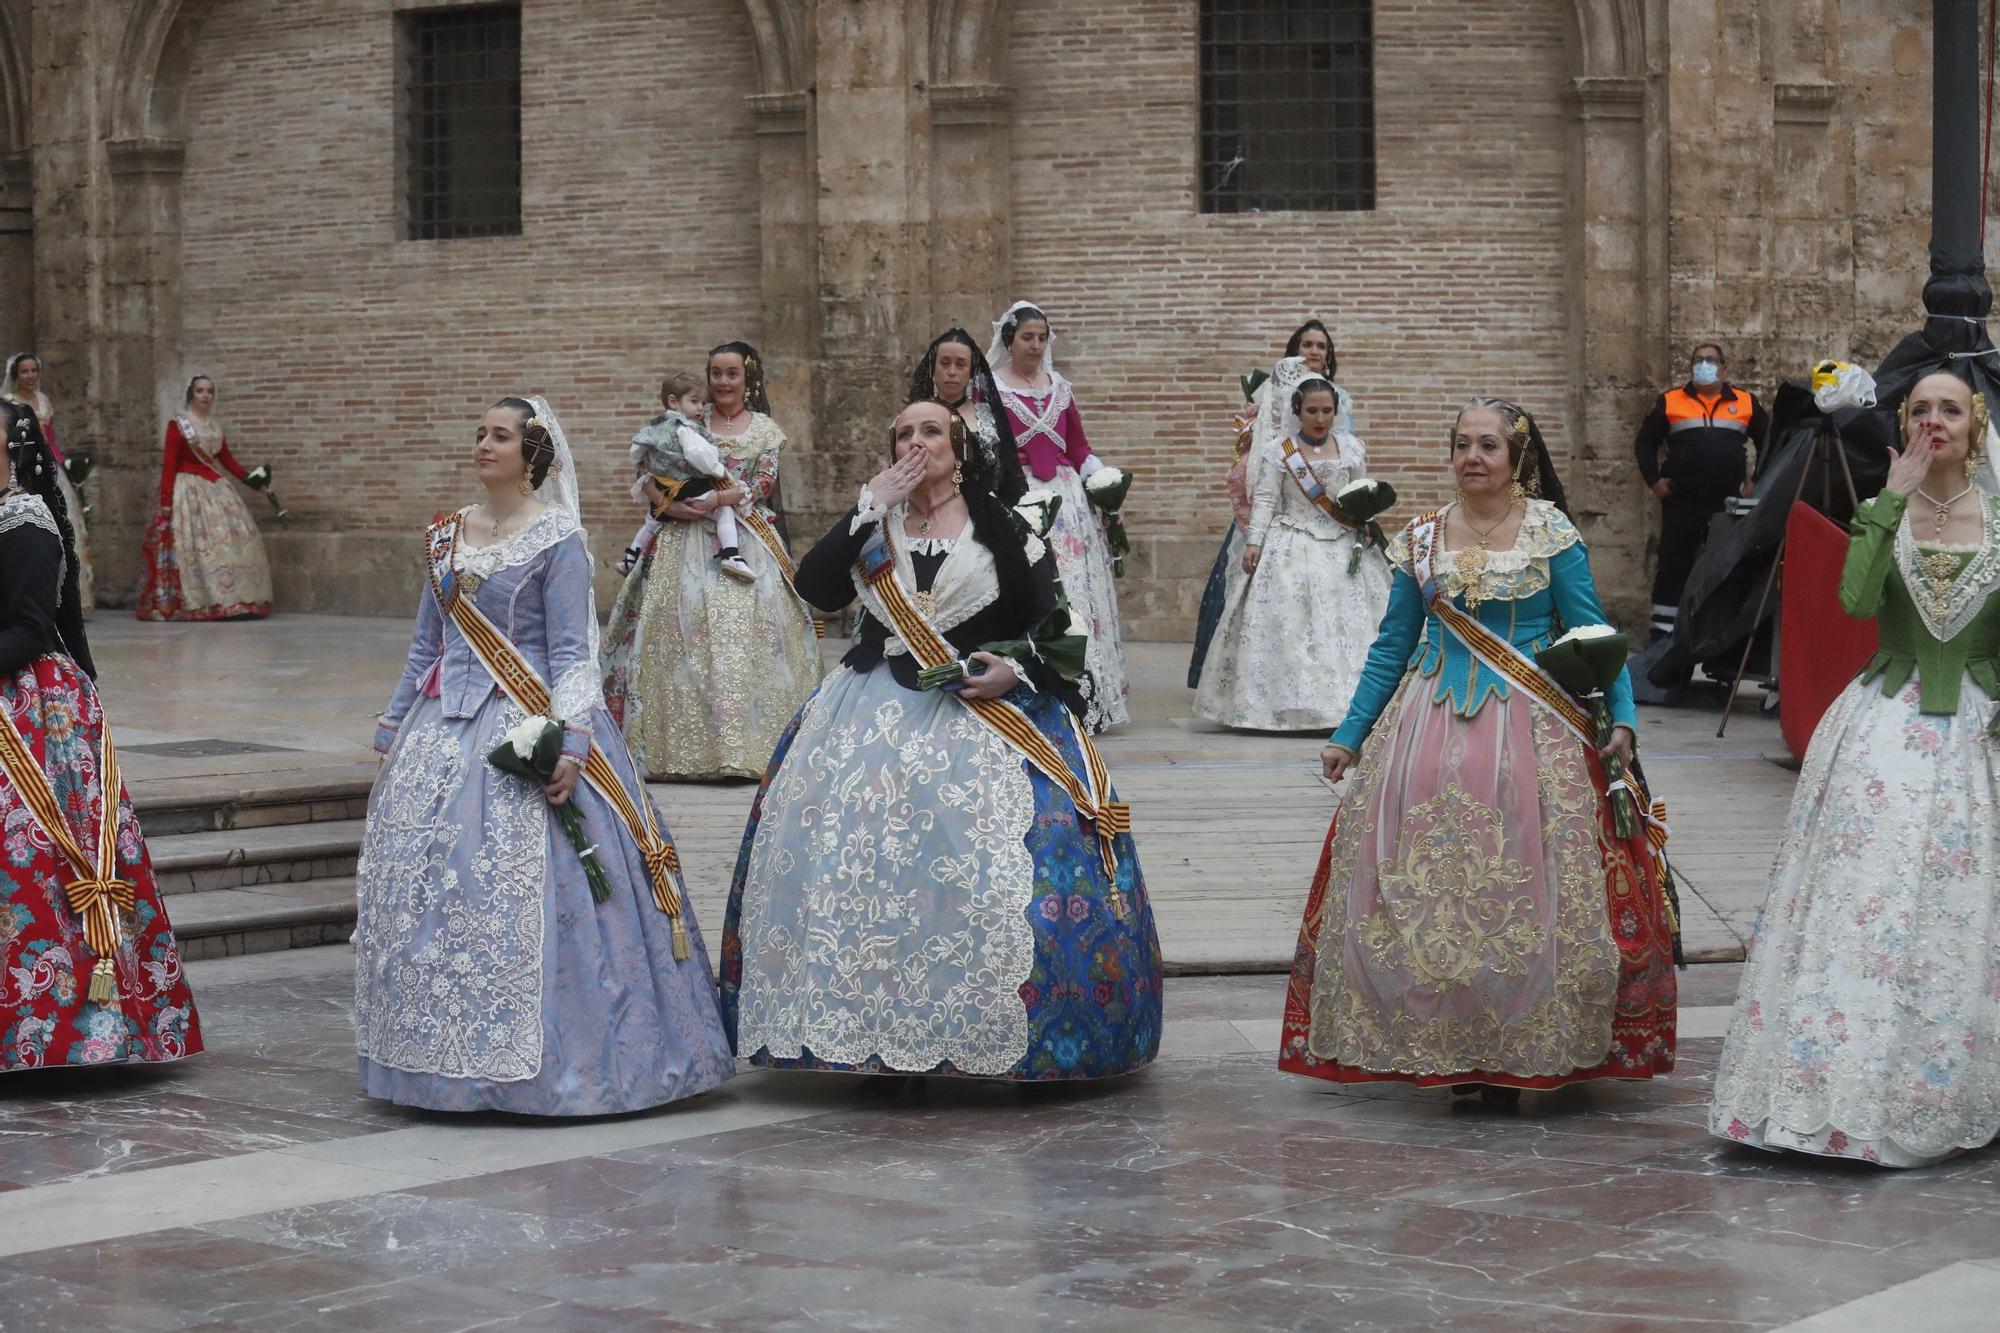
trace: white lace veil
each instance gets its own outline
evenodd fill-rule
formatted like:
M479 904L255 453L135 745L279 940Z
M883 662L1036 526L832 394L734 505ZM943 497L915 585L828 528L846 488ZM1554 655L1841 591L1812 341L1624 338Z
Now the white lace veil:
M1015 302L1003 315L992 323L992 338L986 353L988 365L996 371L1003 367L1010 367L1012 363L1011 353L1001 336L1001 332L1006 323L1020 311L1030 309L1040 310L1032 301L1021 300ZM1055 332L1051 321L1049 338L1045 346L1039 369L1054 378L1056 374L1053 357L1053 348Z
M0 394L19 399L19 395L15 379L17 368L20 362L33 356L31 352L18 352L9 356L5 364L4 374L0 374ZM51 404L47 395L45 381L37 386L34 401L29 404L35 411L38 418L46 424L52 416ZM42 363L44 376L46 376L46 363Z
M535 418L547 432L554 447L554 458L541 486L535 490L535 497L551 509L565 513L575 522L589 554L588 535L583 523L580 505L580 485L575 458L559 418L547 400L540 395L527 395L522 398L533 406ZM574 716L581 707L593 706L575 697L578 691L595 695L594 704L602 704L601 683L598 679L596 664L600 657L600 632L593 594L587 616L589 660L592 665L589 682L565 680L556 682L558 712L566 702L570 710L562 716Z

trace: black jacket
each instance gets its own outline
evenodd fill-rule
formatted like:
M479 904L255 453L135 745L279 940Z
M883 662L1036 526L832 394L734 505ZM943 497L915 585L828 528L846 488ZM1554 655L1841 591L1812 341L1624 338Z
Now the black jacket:
M1633 441L1640 474L1649 486L1662 477L1671 482L1675 499L1714 500L1737 494L1750 477L1744 446L1747 435L1761 463L1768 431L1768 417L1763 407L1750 392L1725 383L1711 387L1718 390L1713 398L1703 397L1700 387L1691 383L1659 396ZM1683 413L1679 420L1670 420L1669 398L1685 403L1690 397L1699 401L1713 420L1725 404L1737 406L1736 421L1744 421L1742 410L1747 406L1747 429L1700 425L1699 419Z
M55 535L32 523L22 523L0 533L0 675L12 675L46 653L65 651L57 626L59 572L62 567L62 544Z
M990 642L1026 638L1056 606L1057 592L1052 556L1044 550L1043 558L1029 567L1027 585L1010 587L1003 573L1000 594L992 603L942 635L962 659ZM823 538L798 562L794 584L801 595L814 606L829 613L843 610L857 598L851 572L875 526L872 522L851 535L849 529L856 511L852 508L831 527ZM884 647L890 632L872 613L863 610L857 641L843 658L843 664L861 673L884 662ZM1036 690L1054 692L1074 709L1076 701L1069 685L1037 661L1021 662ZM887 658L895 680L907 689L917 689L918 664L908 653ZM912 556L921 592L930 589L945 556ZM970 524L959 540L977 540ZM1016 524L1013 533L1025 542L1027 534Z

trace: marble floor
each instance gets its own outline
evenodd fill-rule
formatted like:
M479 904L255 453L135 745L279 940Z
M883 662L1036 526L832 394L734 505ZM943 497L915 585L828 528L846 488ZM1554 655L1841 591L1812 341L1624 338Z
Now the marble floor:
M20 1074L0 1080L0 1327L10 1330L969 1329L1667 1328L1992 1329L2000 1285L2000 1151L1977 1153L1931 1171L1900 1174L1761 1154L1707 1138L1701 1117L1737 967L1711 964L1687 972L1681 1066L1669 1080L1532 1095L1508 1111L1404 1089L1342 1090L1277 1073L1272 1058L1284 982L1278 976L1181 978L1169 983L1166 1050L1151 1071L1103 1086L1036 1090L940 1084L886 1098L850 1078L747 1072L718 1092L672 1109L609 1120L549 1122L403 1111L359 1097L353 1077L347 948L333 947L199 963L190 968L212 1052L164 1069Z
M1185 643L1128 644L1133 721L1103 738L1104 756L1132 813L1169 965L1177 971L1272 969L1290 965L1304 896L1336 798L1318 777L1319 736L1233 733L1192 718ZM144 624L105 610L90 627L105 700L134 786L229 779L281 785L332 772L372 771L374 719L395 687L410 629L400 620L287 615L261 622L193 625ZM1655 794L1669 801L1686 939L1691 958L1740 960L1788 804L1794 775L1765 758L1784 749L1776 725L1749 706L1719 740L1712 710L1642 709L1642 751ZM728 783L660 785L654 791L679 844L698 917L717 920L755 787ZM269 748L208 754L161 753L178 742L246 742Z

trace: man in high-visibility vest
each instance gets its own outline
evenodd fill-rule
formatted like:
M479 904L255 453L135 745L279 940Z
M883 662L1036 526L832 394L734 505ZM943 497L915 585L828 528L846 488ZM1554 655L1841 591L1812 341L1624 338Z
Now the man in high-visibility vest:
M1662 506L1663 518L1652 597L1652 626L1655 636L1672 633L1683 588L1699 556L1710 522L1732 495L1749 494L1769 424L1764 409L1748 391L1730 385L1725 378L1726 358L1721 345L1709 341L1693 348L1688 383L1661 394L1634 439L1639 472Z

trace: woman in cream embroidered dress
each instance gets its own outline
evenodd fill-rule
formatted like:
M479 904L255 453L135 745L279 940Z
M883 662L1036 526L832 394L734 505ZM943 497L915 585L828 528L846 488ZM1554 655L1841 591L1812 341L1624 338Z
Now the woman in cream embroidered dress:
M799 586L826 611L862 602L855 644L782 740L745 832L723 938L722 1005L738 1051L760 1065L841 1072L964 1075L1026 1080L1093 1078L1132 1071L1155 1058L1161 1023L1161 958L1151 910L1130 834L1114 837L1115 872L1107 872L1096 824L1081 816L1070 794L968 705L970 699L1005 699L1075 775L1087 771L1083 733L1062 698L1067 685L1037 649L1013 656L1055 605L1054 571L1045 546L998 497L1021 485L988 471L977 445L941 403L907 406L890 432L897 460L864 487L859 501L800 562ZM897 614L856 566L874 554L891 563L888 578L958 658L981 667L957 692L920 688L917 659L889 626Z
M1251 490L1256 481L1252 461L1259 455L1255 447L1270 412L1270 433L1282 427L1282 404L1275 402L1269 377L1252 392L1244 410L1232 417L1234 440L1231 465L1223 480L1231 505L1231 520L1206 583L1199 608L1187 682L1189 689L1198 689L1213 637L1229 599L1246 576L1241 559L1252 515ZM1330 334L1321 320L1309 319L1290 336L1281 359L1302 357L1311 373L1333 380L1337 365ZM1352 433L1351 403L1346 391L1336 388L1339 409L1334 429Z
M367 1095L440 1111L500 1110L539 1115L605 1115L662 1104L716 1087L733 1072L704 944L682 893L691 957L675 961L670 918L655 904L649 865L610 802L578 775L594 740L631 799L649 800L599 692L591 559L577 514L575 465L554 414L542 400L505 399L486 414L478 432L474 461L488 498L432 529L427 578L405 671L376 736L386 761L371 798L358 875L355 1014L361 1083ZM437 595L446 587L478 608L553 692L552 712L565 724L563 758L546 790L493 766L486 757L526 713L502 691ZM559 828L550 807L572 802L580 809L613 893L595 903L579 853Z
M1279 361L1269 386L1286 411L1278 446L1257 470L1253 511L1242 561L1247 578L1233 585L1194 705L1195 715L1230 727L1265 730L1330 730L1340 723L1358 684L1368 648L1387 604L1391 573L1379 549L1368 544L1352 573L1348 570L1360 535L1308 499L1279 452L1289 438L1329 498L1368 472L1362 440L1336 426L1339 404L1334 385L1311 372L1304 357Z
M1877 618L1880 650L1824 715L1807 750L1715 1081L1710 1130L1736 1142L1903 1167L1925 1166L2000 1138L2000 753L1992 729L2000 682L2000 501L1971 485L1976 444L1987 438L1987 405L1958 375L1938 371L1914 383L1904 405L1904 454L1894 455L1884 491L1858 509L1839 592L1850 615Z
M49 452L57 465L53 480L64 502L75 539L79 598L83 615L88 619L94 609L94 571L89 533L85 522L81 500L63 467L66 461L55 431L55 409L43 384L43 363L32 353L18 353L9 358L0 382L0 398L27 406L35 412Z
M1557 502L1510 493L1513 478L1535 478L1544 494L1560 494L1533 421L1514 405L1483 399L1467 405L1453 427L1450 456L1462 499L1415 521L1391 544L1391 600L1350 710L1322 757L1329 780L1349 778L1308 899L1285 1010L1280 1067L1337 1082L1399 1080L1485 1091L1495 1101L1585 1078L1648 1078L1671 1069L1676 1031L1671 922L1644 836L1615 837L1602 759L1539 700L1478 658L1425 600L1425 583L1529 658L1564 630L1604 620L1584 545ZM1629 677L1622 672L1608 695L1616 751L1631 755L1636 724Z
M774 523L783 433L769 416L761 359L750 345L735 341L718 346L708 357L709 424L733 484L690 502L668 501L657 510L667 520L652 549L628 575L610 614L604 663L605 691L629 745L650 779L761 778L778 737L824 673L812 619L768 545L744 524L739 551L756 576L750 584L725 576L719 564L712 512L725 503Z
M1051 490L1063 499L1048 539L1070 609L1089 628L1088 677L1082 682L1085 725L1093 734L1128 721L1129 682L1122 647L1113 558L1103 523L1088 497L1085 482L1106 465L1091 450L1070 383L1054 370L1052 327L1044 313L1028 302L1018 302L996 323L987 354L1031 485Z
M248 473L231 452L225 432L213 412L217 386L208 375L196 375L184 389L184 412L167 426L158 502L142 545L142 580L136 611L137 619L198 621L263 617L271 612L272 590L268 560L259 530L244 501L224 474L246 482Z

